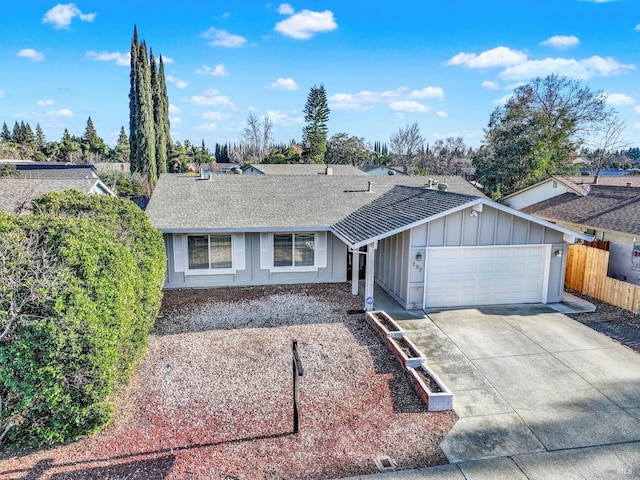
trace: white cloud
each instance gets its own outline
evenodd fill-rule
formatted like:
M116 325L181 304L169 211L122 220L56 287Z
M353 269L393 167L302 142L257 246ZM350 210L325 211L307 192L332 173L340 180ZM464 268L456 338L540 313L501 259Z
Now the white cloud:
M399 101L394 101L389 104L390 109L397 112L414 112L421 113L430 110L430 108L418 102L410 100L401 100Z
M5 94L4 92L0 90L0 98L4 98Z
M222 121L226 120L231 117L231 115L226 113L215 111L208 111L210 112L205 112L200 115L203 119L207 120L218 121Z
M193 130L198 131L209 132L213 132L217 130L217 124L212 122L208 122L210 123L205 123L195 126Z
M448 117L448 113L443 111L438 111L437 110L436 115L441 118L445 118Z
M433 87L429 86L419 90L415 90L411 92L411 97L416 98L437 98L441 99L444 98L444 90L440 87Z
M270 85L270 88L278 89L291 90L296 90L299 88L294 79L290 78L278 78L275 82Z
M640 31L640 24L639 24L635 26L634 29L634 30L639 31Z
M189 82L184 80L179 79L171 75L167 75L166 78L167 81L174 84L177 88L182 89L186 88L188 86Z
M541 45L548 46L557 49L566 49L571 48L577 46L580 42L577 36L572 35L568 36L564 35L555 35L541 42Z
M222 76L228 76L231 74L225 69L224 64L218 64L212 68L206 65L204 65L198 69L195 70L195 73L199 75Z
M281 3L277 9L278 13L282 14L283 15L292 15L294 14L294 10L292 6L291 5L287 3L283 3L282 5Z
M405 101L420 105L412 99L419 98L436 98L441 99L445 96L442 87L426 87L420 90L415 90L411 91L405 86L396 89L379 92L363 90L357 93L338 93L330 96L328 99L331 109L353 111L363 111L370 110L375 104L384 103L401 102ZM397 103L397 106L403 103Z
M173 104L169 104L169 112L174 114L178 114L181 113L181 109L175 105Z
M59 109L61 110L54 111L50 111L46 112L46 115L52 117L70 117L74 115L70 109Z
M613 58L609 57L603 58L599 56L593 56L586 59L580 60L560 58L549 58L542 60L530 60L523 64L507 67L504 71L499 74L501 78L512 80L527 80L534 77L550 75L555 73L576 79L583 80L587 80L597 76L610 76L625 73L636 68L633 64L622 64Z
M640 122L636 123L633 126L634 129L640 130Z
M309 39L317 33L335 30L338 26L331 11L327 10L323 12L316 12L305 9L299 13L295 14L288 18L277 23L274 30L284 35L294 39L303 40Z
M92 22L97 13L83 14L75 4L70 3L68 4L59 4L47 11L42 20L42 23L52 23L55 29L69 28L72 19L76 17L83 21Z
M20 50L17 54L17 56L30 59L30 60L35 61L43 61L44 59L44 54L33 49L29 48L27 48Z
M614 93L607 96L607 103L611 105L617 106L630 105L635 105L635 100L631 97L625 94Z
M293 126L302 125L304 122L304 117L297 115L298 111L286 112L275 110L269 110L266 115L274 124L286 126Z
M634 112L638 114L640 114L640 105L636 105L634 108Z
M503 67L521 64L527 61L527 57L525 53L505 47L501 46L490 50L485 51L479 54L462 52L456 55L449 60L445 65L462 65L468 68L478 69L482 69L498 67Z
M491 90L495 90L499 88L499 84L497 82L493 81L488 81L489 80L481 82L481 85L483 88Z
M202 37L211 40L208 44L212 46L219 46L231 48L235 48L242 47L247 41L244 37L230 33L225 30L220 30L212 27L201 34Z
M46 99L48 100L38 100L36 103L36 105L41 106L49 106L54 104L54 101L50 99Z
M210 89L205 92L205 95L193 96L186 100L187 102L198 105L207 106L224 106L228 108L234 108L233 104L227 96L220 95L218 91L214 89Z
M182 119L179 117L175 116L170 118L170 122L172 125L176 125L182 122Z
M160 58L162 58L163 64L173 64L175 63L173 58L162 55L160 55Z
M86 57L94 59L98 61L115 61L117 65L122 66L130 66L130 53L110 52L101 52L89 51L86 53Z

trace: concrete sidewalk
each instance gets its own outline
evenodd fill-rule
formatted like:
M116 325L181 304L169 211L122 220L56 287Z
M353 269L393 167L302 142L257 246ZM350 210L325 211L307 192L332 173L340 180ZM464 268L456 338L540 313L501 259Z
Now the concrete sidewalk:
M346 480L501 480L588 480L592 479L615 480L640 480L640 442L633 443L520 455L457 463L434 467L352 477Z
M426 315L396 311L390 302L388 306L409 337L426 354L429 365L454 393L454 409L460 418L441 444L450 465L380 474L379 478L399 479L420 478L463 479L574 479L609 478L640 479L640 354L557 312L588 311L593 306L573 298L554 307L540 304L495 306L449 310L431 311ZM386 301L376 294L377 305ZM373 475L355 478L377 478Z

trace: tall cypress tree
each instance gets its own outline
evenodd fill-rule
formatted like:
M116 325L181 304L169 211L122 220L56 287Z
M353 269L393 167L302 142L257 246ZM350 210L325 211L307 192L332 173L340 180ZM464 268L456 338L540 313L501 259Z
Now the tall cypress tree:
M173 145L170 133L169 104L168 94L167 89L165 76L164 63L162 55L160 55L159 62L158 80L159 84L160 96L162 99L161 122L164 128L167 156L168 156L172 149Z
M147 54L146 42L142 41L139 46L136 78L137 76L138 118L136 122L136 133L137 151L141 172L146 176L147 180L153 189L157 181L156 150L156 145L152 94L149 62Z
M139 48L137 26L134 25L134 30L130 52L130 82L129 105L130 110L129 127L129 140L130 150L129 159L131 172L141 172L141 166L139 162L138 143L137 136L139 117L138 84L138 80L137 76L138 70L138 56Z
M153 106L154 124L155 130L156 166L157 174L166 173L167 169L167 150L165 124L163 118L164 106L164 98L161 91L161 86L159 78L158 69L152 49L150 49L149 63Z

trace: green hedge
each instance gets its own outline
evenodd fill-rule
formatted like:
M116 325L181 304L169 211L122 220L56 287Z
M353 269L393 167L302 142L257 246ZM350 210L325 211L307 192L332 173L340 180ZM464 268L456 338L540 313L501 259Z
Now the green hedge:
M39 248L45 248L59 261L58 272L64 279L46 301L35 302L28 309L36 318L18 323L10 336L0 343L0 384L5 402L4 417L22 412L23 422L11 430L6 440L8 445L51 444L100 430L110 420L113 408L112 403L120 382L126 382L133 367L145 350L148 332L156 317L160 306L166 261L161 234L152 228L143 212L130 202L109 197L87 196L78 192L48 195L37 202L38 215L24 216L0 215L0 236L6 239L35 238ZM0 295L0 312L8 306Z

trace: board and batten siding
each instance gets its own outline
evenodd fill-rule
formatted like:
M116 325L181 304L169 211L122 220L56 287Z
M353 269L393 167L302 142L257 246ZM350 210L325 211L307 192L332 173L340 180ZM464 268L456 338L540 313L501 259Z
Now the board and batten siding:
M174 241L175 234L165 233L164 238L168 261L165 288L169 289L182 288L202 288L236 286L269 285L281 284L346 282L347 260L347 246L329 232L317 232L321 235L326 235L326 261L321 268L311 271L289 272L273 272L268 269L261 268L261 233L248 233L236 234L243 239L243 246L238 246L237 251L243 250L243 261L238 262L242 267L229 274L206 274L200 275L191 273L186 275L180 265L180 257L186 259L186 252L176 251L176 247L182 243Z
M549 272L546 302L562 301L566 249L562 233L495 208L485 205L482 212L474 216L471 208L466 209L415 227L410 230L379 241L376 257L376 281L403 306L408 309L421 308L424 297L424 273L426 268L427 252L429 248L491 247L529 245L548 245L554 253L557 249L562 252L560 257L551 256L548 272ZM419 252L421 259L416 259Z

